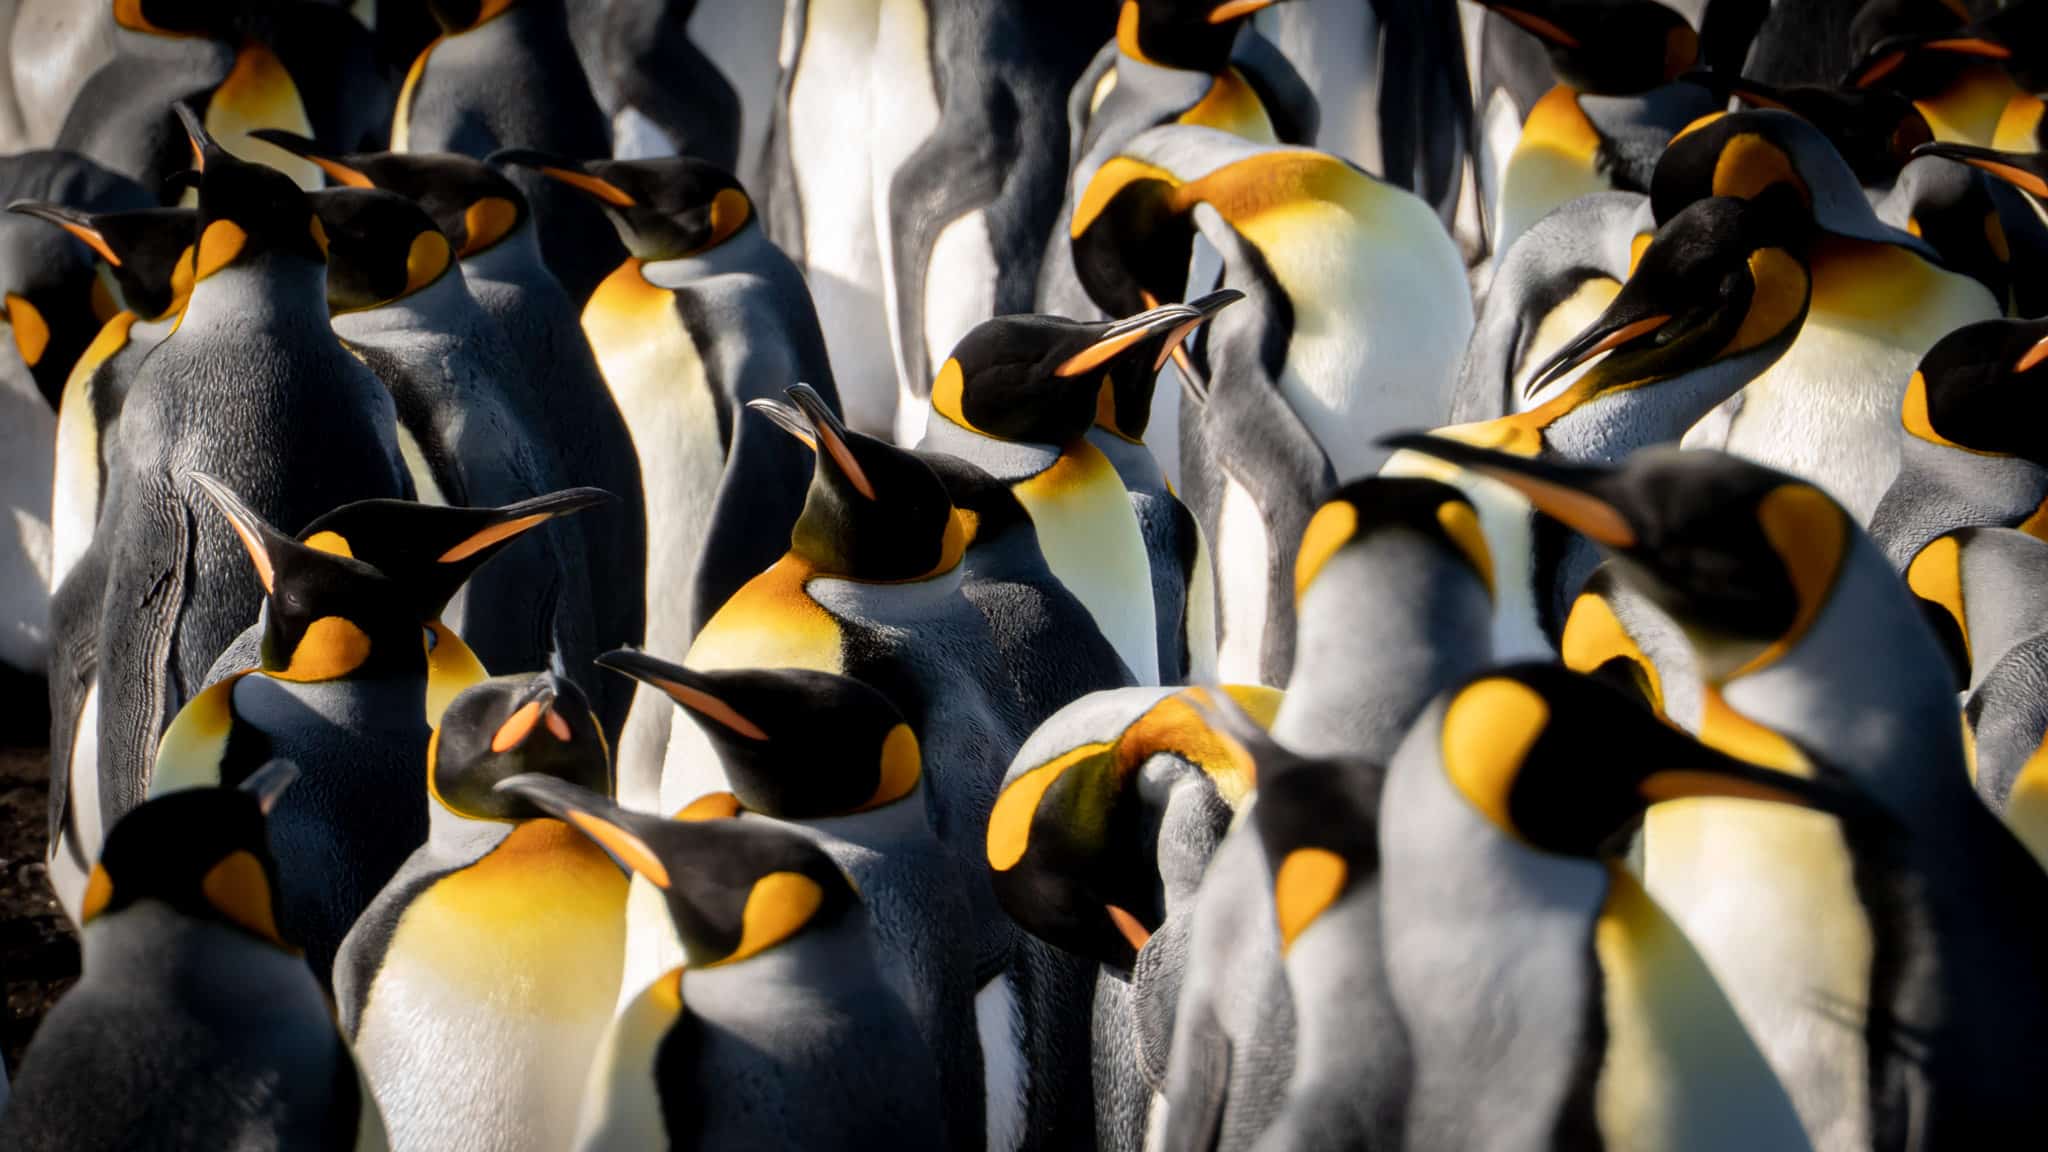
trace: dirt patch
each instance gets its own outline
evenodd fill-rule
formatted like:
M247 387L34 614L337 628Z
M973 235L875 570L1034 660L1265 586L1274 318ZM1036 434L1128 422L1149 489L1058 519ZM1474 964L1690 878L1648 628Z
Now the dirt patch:
M19 1067L21 1055L43 1015L79 975L78 941L48 884L45 864L48 748L0 747L0 980L4 980L5 1013L0 1022L0 1047L10 1071Z

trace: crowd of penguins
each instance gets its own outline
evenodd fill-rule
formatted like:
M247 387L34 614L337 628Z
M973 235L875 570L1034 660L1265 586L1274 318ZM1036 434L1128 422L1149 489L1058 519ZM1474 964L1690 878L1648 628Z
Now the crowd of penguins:
M0 406L0 660L49 691L49 884L81 935L82 975L40 1023L0 1113L4 1150L238 1149L1360 1152L1981 1152L2048 1142L2048 456L2048 0L854 0L17 0L0 75Z

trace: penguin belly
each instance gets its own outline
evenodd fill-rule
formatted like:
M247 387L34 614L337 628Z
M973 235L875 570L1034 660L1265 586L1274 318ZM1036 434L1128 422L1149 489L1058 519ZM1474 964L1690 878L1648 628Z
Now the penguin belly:
M68 767L66 819L48 855L50 882L59 902L74 926L81 924L83 899L89 873L97 859L104 840L104 823L101 808L98 765L99 741L99 694L96 680L87 689L73 733L73 744Z
M1540 99L1532 108L1501 171L1495 217L1494 251L1497 258L1511 247L1514 241L1552 210L1578 197L1609 190L1612 186L1597 167L1601 141L1597 130L1578 103L1576 93L1560 84ZM1490 107L1487 118L1489 140L1494 137L1494 112Z
M940 127L941 112L932 58L932 38L926 0L878 0L872 75L866 84L877 97L868 107L868 167L873 210L873 235L881 274L882 304L890 335L890 378L896 394L892 400L895 443L914 444L921 440L928 407L917 394L916 385L929 386L929 381L911 382L905 369L906 357L895 345L899 339L928 339L935 318L973 309L979 297L988 296L991 315L993 279L983 288L966 281L950 284L951 290L971 293L964 299L934 296L943 244L969 217L950 223L929 254L929 267L919 270L897 268L893 259L896 231L892 187L896 173ZM925 278L921 289L927 296L927 325L925 333L904 333L896 304L899 277L921 272ZM955 339L986 315L970 319L948 341L928 350L929 364L942 364ZM855 403L842 386L842 400L850 406ZM841 348L827 331L827 347ZM848 422L857 427L849 406ZM980 237L986 250L986 228ZM929 311L936 302L942 311Z
M802 216L801 259L832 361L848 426L884 438L892 433L896 393L894 360L887 334L882 255L876 235L873 185L874 133L887 122L880 109L871 109L869 98L877 82L874 59L880 15L879 0L809 0L788 90L785 138Z
M1943 336L1964 325L2001 315L1995 298L1976 281L1938 268L1910 252L1885 245L1830 240L1813 261L1813 299L1805 325L1784 356L1740 393L1727 434L1726 450L1813 481L1842 503L1859 522L1867 525L1899 468L1900 409L1908 380L1923 354Z
M695 580L726 460L726 449L719 430L719 399L714 397L698 342L684 324L673 292L648 283L638 262L630 260L602 283L584 311L584 326L605 381L625 423L641 465L647 525L645 650L670 654L688 651L693 638L688 590ZM629 804L651 803L658 784L663 750L670 735L673 705L660 693L641 685L636 691L618 753L620 799Z
M572 1148L586 1077L611 1018L623 955L626 881L617 866L586 838L558 820L536 820L520 826L482 860L430 884L402 914L372 980L353 1044L397 1148L550 1152Z
M1220 680L1230 683L1264 684L1263 652L1272 580L1269 570L1271 533L1251 492L1226 470L1224 492L1218 513L1217 550L1218 653L1215 666Z
M924 339L928 364L943 364L951 349L977 324L995 315L998 269L985 212L977 209L949 223L934 240L925 274ZM899 444L914 444L922 440L930 407L927 396L918 395L904 376L898 403L897 432Z
M1011 487L1032 520L1050 571L1085 607L1141 686L1160 683L1157 628L1152 593L1151 564L1128 492L1108 459L1094 445L1083 442L1059 456L1050 468Z
M668 970L627 999L605 1031L587 1076L573 1081L582 1091L583 1101L575 1142L558 1146L586 1152L637 1152L665 1145L667 1138L656 1071L656 1059L661 1043L683 1013L680 985L684 972L679 965Z

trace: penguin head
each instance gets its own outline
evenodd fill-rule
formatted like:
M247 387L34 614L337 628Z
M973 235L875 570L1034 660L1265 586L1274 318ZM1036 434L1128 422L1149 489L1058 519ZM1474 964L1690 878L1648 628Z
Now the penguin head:
M1265 854L1283 957L1290 952L1298 938L1348 895L1374 880L1379 870L1378 827L1384 767L1363 762L1301 756L1283 747L1253 725L1239 725L1231 731L1255 763L1259 784L1258 802L1251 809L1250 818Z
M1109 314L1131 315L1183 296L1196 233L1191 216L1193 202L1181 192L1182 185L1153 166L1126 156L1116 156L1098 168L1073 210L1070 233L1076 276L1093 301Z
M436 620L450 599L478 569L522 534L557 518L613 499L600 488L572 488L497 507L458 507L392 499L373 499L344 504L315 519L299 535L308 547L357 559L388 575L407 595L417 622Z
M516 5L519 0L426 0L426 7L445 35L456 35L478 27L502 14Z
M1939 0L1868 0L1850 21L1849 45L1854 62L1844 78L1844 85L1860 88L1882 86L1914 98L1939 95L1970 62L2001 62L2011 57L2011 49L1965 28L1966 16L1960 8Z
M1295 563L1295 597L1298 606L1334 557L1351 548L1365 546L1384 533L1405 532L1430 540L1471 571L1491 594L1495 586L1491 553L1473 505L1461 490L1437 481L1412 477L1374 476L1351 481L1332 494L1314 513L1304 534Z
M1220 289L1182 305L1164 305L1121 323L1134 324L1155 313L1176 318L1175 323L1156 328L1125 355L1114 356L1105 367L1106 378L1096 400L1095 426L1134 443L1142 443L1149 424L1158 373L1169 358L1175 362L1183 385L1198 403L1206 400L1199 377L1190 364L1184 342L1226 306L1244 299L1244 293L1235 289Z
M1228 64L1239 29L1253 14L1281 0L1124 0L1119 15L1117 39L1121 52L1131 58L1169 68L1220 74Z
M235 158L211 139L192 106L182 101L174 106L191 141L197 174L199 238L195 258L195 284L232 265L271 254L324 264L327 244L324 228L305 193L281 171Z
M875 810L914 796L922 776L918 739L892 703L877 690L849 677L802 669L697 670L624 648L599 657L600 664L669 695L705 733L717 753L731 791L748 810L785 820L821 819Z
M1110 739L1081 743L1042 760L1013 762L991 811L985 849L996 895L1012 918L1042 940L1118 969L1128 970L1167 914L1160 850L1171 787L1178 781L1197 783L1217 798L1218 825L1223 828L1254 786L1256 767L1241 741L1209 718L1217 693L1233 693L1270 723L1273 702L1259 692L1232 688L1193 688L1164 697ZM1168 757L1163 780L1148 774L1148 765Z
M88 881L81 910L82 926L145 901L156 901L186 916L229 925L282 949L290 950L278 931L278 868L269 846L266 818L287 786L299 775L295 765L275 759L246 777L238 787L207 787L174 791L142 803L115 823Z
M262 668L275 678L300 681L323 681L415 672L423 668L421 621L411 599L392 577L336 547L331 538L314 537L304 544L269 525L220 480L194 471L190 481L225 518L248 555L264 593Z
M1605 95L1632 95L1675 81L1699 62L1700 38L1684 17L1670 8L1650 0L1483 0L1484 7L1543 42L1558 80L1576 91Z
M113 0L113 18L117 27L132 32L160 38L187 38L232 39L237 31L241 5L213 0Z
M2037 202L2048 201L2048 154L2011 152L1954 143L1938 142L1917 147L1914 154L1940 156L1977 168L2031 195Z
M1921 442L1983 456L2018 457L2048 469L2048 451L2033 432L2048 415L2048 320L1997 320L1969 324L1942 337L1924 356L1910 379L1902 407L1902 423L1907 435Z
M1561 464L1535 460L1431 437L1403 435L1389 439L1389 445L1421 451L1512 486L1544 513L1586 536L1608 554L1620 577L1639 587L1691 636L1709 682L1720 683L1774 664L1805 634L1830 598L1859 531L1834 499L1807 482L1729 454L1664 447L1644 449L1615 467Z
M279 129L254 129L249 135L314 163L336 186L384 189L408 198L429 214L462 260L478 255L519 230L531 218L528 202L518 186L496 169L481 160L453 153L371 153L336 155L324 152L314 140Z
M907 581L926 578L953 569L965 548L967 533L944 485L933 469L913 453L848 429L815 391L800 383L787 391L794 405L756 399L747 404L814 449L816 461L805 503L791 534L791 552L828 574L869 582Z
M7 210L53 223L90 247L108 267L121 293L123 306L145 319L156 319L181 307L193 284L195 243L198 232L198 213L188 208L161 208L91 214L55 204L23 200L9 204Z
M1751 199L1713 197L1692 203L1666 223L1640 251L1628 279L1600 316L1531 375L1525 389L1531 396L1578 367L1600 357L1570 391L1574 404L1617 390L1648 386L1773 344L1781 353L1804 324L1813 287L1807 264L1812 226L1804 205L1790 188L1778 185Z
M772 820L719 818L670 820L621 808L596 793L552 777L530 774L510 778L497 785L584 832L628 868L661 890L690 968L704 968L741 962L811 932L835 926L858 906L858 898L850 882L825 853L799 831Z
M337 314L376 307L412 294L442 278L455 260L452 245L424 211L403 196L381 190L341 187L309 193L328 240L328 271L327 292L330 309Z
M1863 185L1882 186L1889 184L1911 157L1914 148L1934 138L1923 114L1908 100L1888 90L1802 85L1779 88L1745 77L1716 72L1692 72L1684 79L1708 90L1722 103L1734 98L1749 108L1781 110L1800 117L1817 127L1835 147Z
M524 774L540 774L609 796L614 787L605 739L584 695L571 680L552 671L495 677L473 685L455 697L444 712L428 746L428 790L435 800L454 814L473 820L519 821L548 815L518 793L495 788L500 781Z
M1454 791L1494 828L1513 840L1543 852L1581 858L1618 857L1643 812L1661 801L1713 797L1770 801L1842 814L1857 810L1858 800L1845 784L1825 778L1809 778L1755 766L1708 748L1600 680L1548 663L1511 665L1486 671L1444 695L1422 722L1437 724L1433 735L1440 768Z
M521 148L493 154L491 162L532 168L591 197L606 211L628 252L645 263L695 256L723 244L754 218L753 204L735 176L721 167L693 157L678 156L636 161L575 161Z

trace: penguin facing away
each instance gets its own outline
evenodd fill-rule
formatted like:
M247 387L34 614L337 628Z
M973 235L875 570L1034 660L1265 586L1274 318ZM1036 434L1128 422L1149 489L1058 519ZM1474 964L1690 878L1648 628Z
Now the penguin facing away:
M335 991L343 1027L399 1145L411 1147L556 1150L573 1146L585 1077L611 1019L623 955L626 880L598 845L515 794L493 790L498 780L535 773L608 794L612 772L597 719L572 681L546 670L483 681L458 696L443 715L426 753L429 834L349 931L336 958Z
M210 1147L383 1149L387 1146L381 1117L313 976L279 931L278 870L266 839L266 817L296 774L288 762L273 762L249 775L241 787L192 790L150 801L116 824L94 871L82 935L84 968L79 981L44 1019L12 1085L12 1100L0 1120L0 1141L25 1150L172 1149L199 1143Z

